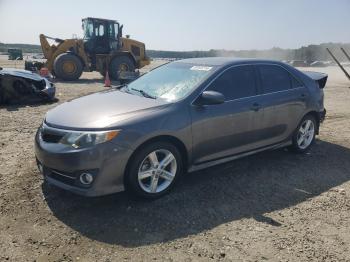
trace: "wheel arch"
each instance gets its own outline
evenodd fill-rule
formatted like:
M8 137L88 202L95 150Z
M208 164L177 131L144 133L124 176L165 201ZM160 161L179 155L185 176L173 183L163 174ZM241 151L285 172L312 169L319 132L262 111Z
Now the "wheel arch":
M132 161L136 155L144 146L157 142L166 142L170 143L176 147L179 150L183 164L184 172L188 171L187 170L188 164L189 159L188 158L189 154L184 143L181 140L174 136L168 135L158 135L160 136L153 137L145 141L138 146L137 147L128 159L124 174L124 178L128 171L130 167L130 165ZM125 184L125 179L123 179Z
M81 56L80 57L78 53L71 48L72 49L67 50L69 51L63 52L66 53L71 54L76 56L81 62L84 68L86 67L86 65L84 60Z
M110 60L110 64L111 63L113 59L118 58L123 56L127 57L131 59L135 66L136 69L137 65L137 61L135 57L129 52L120 52L113 54Z
M319 130L320 122L321 122L320 115L317 111L313 110L308 112L302 117L304 118L308 115L310 115L314 117L316 121L317 126L316 127L316 132L317 136L319 134Z

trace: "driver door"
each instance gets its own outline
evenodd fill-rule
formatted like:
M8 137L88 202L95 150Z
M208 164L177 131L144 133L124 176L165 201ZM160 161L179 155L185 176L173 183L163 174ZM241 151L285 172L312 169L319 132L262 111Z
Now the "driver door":
M102 23L97 23L95 26L95 38L94 49L96 54L107 54L111 51L110 50L109 38L107 34L106 25Z
M222 93L225 97L225 102L217 105L204 105L191 107L193 146L193 155L194 163L197 164L230 156L244 151L248 151L254 148L254 144L257 136L257 128L256 123L261 113L258 106L256 106L256 98L257 92L256 75L254 67L250 65L232 67L225 71L210 84L206 90L210 90Z

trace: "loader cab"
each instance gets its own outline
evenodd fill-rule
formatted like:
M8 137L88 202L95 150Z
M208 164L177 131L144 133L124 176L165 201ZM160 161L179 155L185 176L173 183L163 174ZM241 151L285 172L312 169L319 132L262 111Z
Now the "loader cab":
M86 18L82 20L82 25L84 33L84 37L83 39L84 43L84 47L87 53L92 54L108 54L120 48L120 38L122 35L122 28L117 21L113 20L100 19L96 18Z

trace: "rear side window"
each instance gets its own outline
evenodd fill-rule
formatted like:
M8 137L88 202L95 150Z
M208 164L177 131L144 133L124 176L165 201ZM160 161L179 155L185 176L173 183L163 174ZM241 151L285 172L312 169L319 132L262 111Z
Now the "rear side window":
M287 71L282 68L278 66L272 65L261 65L259 66L258 66L260 74L262 87L264 93L269 93L287 90L297 87L297 84L292 82L292 77Z
M207 90L217 91L221 93L225 96L225 100L227 101L256 95L256 89L255 74L253 66L239 66L227 70L221 75L209 86Z
M304 85L292 75L291 74L292 88L296 88L301 87Z

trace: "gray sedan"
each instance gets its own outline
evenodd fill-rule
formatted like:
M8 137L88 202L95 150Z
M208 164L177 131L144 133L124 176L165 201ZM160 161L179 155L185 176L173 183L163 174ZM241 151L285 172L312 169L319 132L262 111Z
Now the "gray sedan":
M323 101L323 89L327 80L327 75L319 73L304 73L286 64L277 61L227 58L200 58L177 61L162 66L142 76L128 85L121 86L115 89L88 95L62 104L48 112L35 137L35 152L39 169L49 183L70 191L87 196L105 195L126 189L139 196L147 198L155 198L164 195L173 187L183 174L229 161L265 150L287 147L296 152L304 152L310 148L325 116Z

